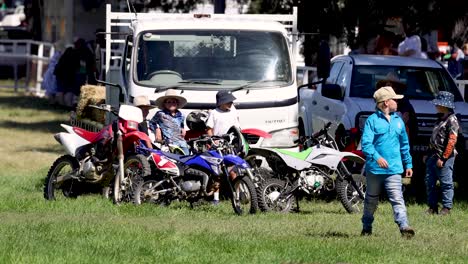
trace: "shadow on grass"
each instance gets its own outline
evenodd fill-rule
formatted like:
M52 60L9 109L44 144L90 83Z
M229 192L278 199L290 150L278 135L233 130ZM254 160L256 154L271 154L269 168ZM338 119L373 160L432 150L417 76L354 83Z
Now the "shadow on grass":
M65 153L63 146L61 146L58 142L57 144L51 145L47 147L42 147L40 148L36 147L32 148L28 147L18 148L17 151L24 152L35 152L50 153L60 155L64 155Z
M0 126L4 128L19 130L28 130L36 132L46 132L53 133L62 132L64 131L60 124L65 123L67 123L63 120L54 120L50 121L43 121L39 122L27 123L11 121L6 121L0 122Z
M299 213L298 211L297 214L302 215L308 215L321 214L340 215L347 214L344 210L336 209L330 209L322 207L319 208L310 210L307 210L299 209Z
M349 238L352 236L349 234L340 232L332 231L327 231L329 232L321 233L316 233L308 232L304 235L307 236L313 237L330 238Z
M0 107L11 108L18 108L27 109L42 110L55 111L53 112L62 113L71 110L61 106L51 105L47 99L31 96L16 94L12 91L11 92L5 91L0 91Z

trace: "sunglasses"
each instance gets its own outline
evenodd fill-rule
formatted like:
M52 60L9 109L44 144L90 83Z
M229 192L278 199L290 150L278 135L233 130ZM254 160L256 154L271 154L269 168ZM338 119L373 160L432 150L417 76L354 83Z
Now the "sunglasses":
M171 101L165 101L165 104L178 104L178 101L174 100L169 100Z

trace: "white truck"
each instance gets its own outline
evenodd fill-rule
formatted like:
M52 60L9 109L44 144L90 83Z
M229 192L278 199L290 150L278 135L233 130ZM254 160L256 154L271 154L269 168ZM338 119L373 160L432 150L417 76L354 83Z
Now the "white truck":
M215 94L221 90L232 90L237 99L235 102L242 128L257 128L272 133L272 137L268 139L253 137L248 138L249 143L255 146L265 147L296 148L294 141L298 138L298 104L295 60L297 37L297 9L290 15L247 15L134 13L111 12L111 6L107 4L106 23L106 82L121 83L124 103L132 103L134 96L147 95L152 101L163 95L168 87L175 89L189 101L182 111L185 115L194 110L215 109ZM121 67L120 78L112 79L113 73L109 71L111 60L111 45L124 45ZM118 103L115 88L108 86L107 100L114 104ZM115 31L120 34L108 33Z

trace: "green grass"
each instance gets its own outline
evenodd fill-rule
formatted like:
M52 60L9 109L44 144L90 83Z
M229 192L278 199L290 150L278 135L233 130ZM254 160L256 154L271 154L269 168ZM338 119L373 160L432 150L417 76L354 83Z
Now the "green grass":
M203 205L192 209L185 203L176 203L167 208L162 207L125 205L117 206L97 195L90 195L64 201L52 202L45 201L42 196L42 184L49 167L62 152L52 137L53 133L60 130L58 124L67 120L67 113L62 110L50 110L45 100L13 94L11 89L0 89L0 263L235 263L468 263L468 204L457 203L450 217L427 216L423 214L425 207L421 205L408 205L409 219L418 234L411 240L402 239L394 222L389 203L383 203L377 211L373 237L360 237L360 215L348 215L338 202L302 202L302 213L290 214L260 214L242 217L235 216L228 202L224 202L218 207Z

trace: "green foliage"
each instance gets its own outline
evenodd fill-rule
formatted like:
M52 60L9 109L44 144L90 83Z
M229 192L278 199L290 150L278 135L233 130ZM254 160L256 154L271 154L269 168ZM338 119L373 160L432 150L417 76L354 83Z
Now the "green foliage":
M381 33L387 19L394 17L400 17L416 25L420 33L425 33L431 30L438 29L444 34L446 39L466 39L468 35L466 28L468 9L467 1L457 0L399 0L389 1L367 0L316 0L312 1L300 0L252 0L249 12L256 13L290 13L293 5L299 6L299 31L308 34L304 36L304 46L303 51L307 65L314 63L313 58L317 52L320 38L318 35L309 35L315 33L326 36L331 35L339 38L344 38L350 46L358 46L367 42L369 38L374 37ZM466 27L460 26L458 30L452 33L455 24L460 21L463 26L463 20ZM355 28L359 28L358 33Z
M146 9L159 9L166 13L187 13L195 8L196 4L205 2L205 0L152 0L148 1L138 1L138 3L134 3L134 6L138 13Z

